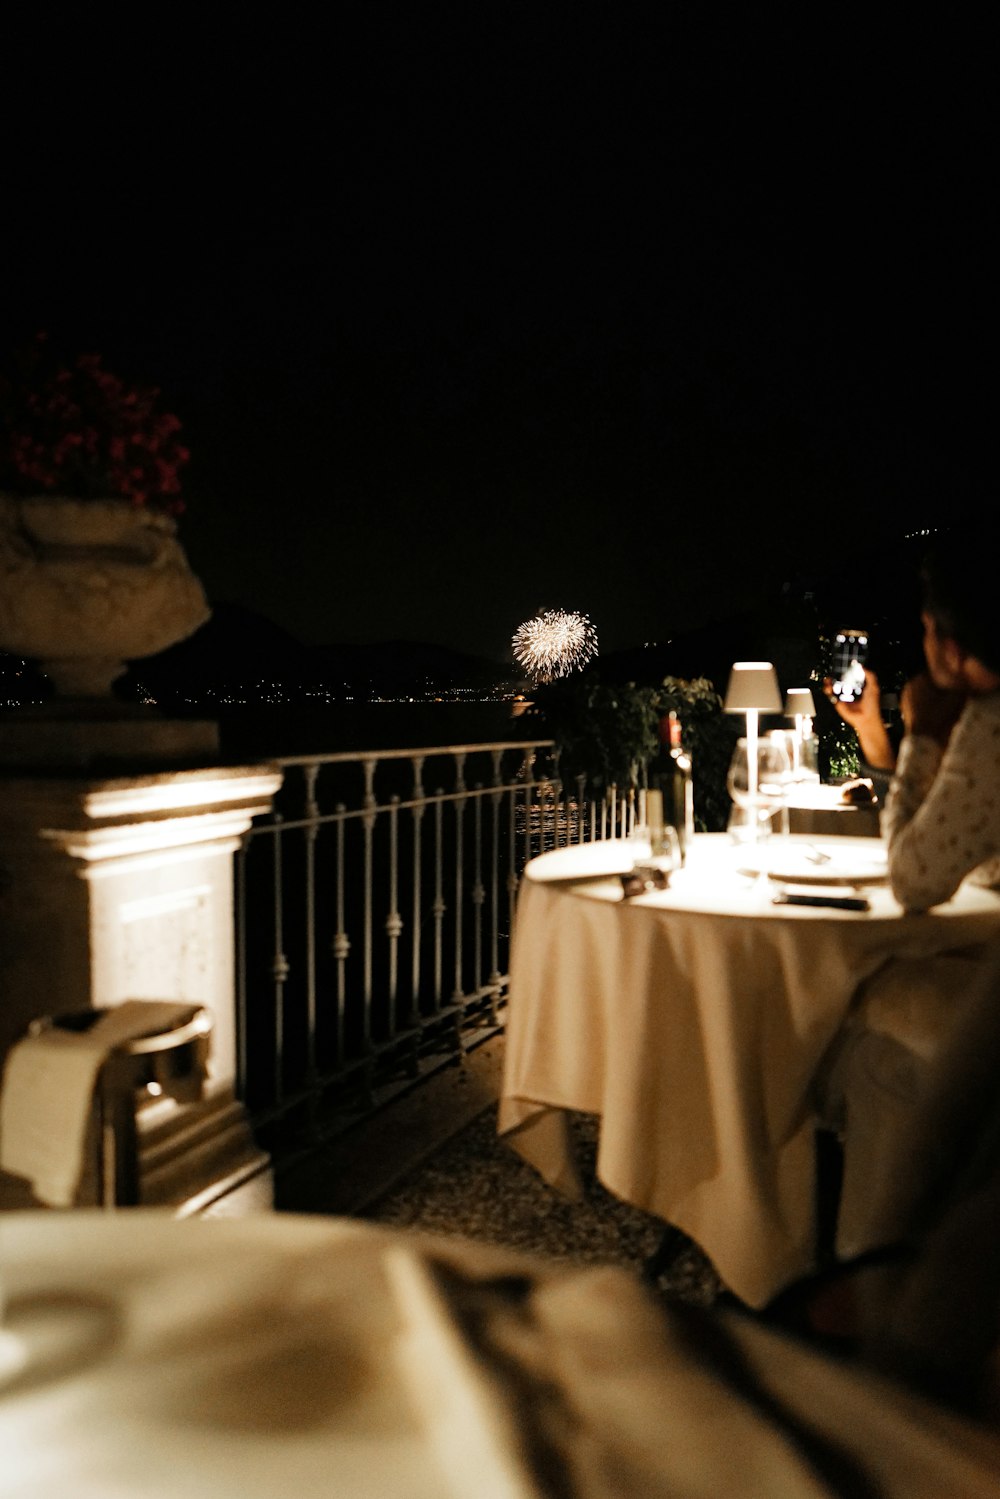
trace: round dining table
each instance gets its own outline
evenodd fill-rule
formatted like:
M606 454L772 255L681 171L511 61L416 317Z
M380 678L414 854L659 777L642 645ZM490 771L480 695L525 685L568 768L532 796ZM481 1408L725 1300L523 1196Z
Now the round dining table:
M511 957L508 1020L498 1130L553 1186L573 1197L582 1190L567 1116L576 1111L600 1117L596 1174L613 1194L690 1235L709 1256L725 1284L750 1307L763 1307L788 1285L816 1269L816 1115L812 1095L818 1070L865 980L890 961L975 949L1000 936L1000 894L966 882L949 902L919 915L903 912L887 885L885 848L880 839L776 837L760 845L733 842L727 834L698 834L684 868L671 876L669 886L626 898L621 877L634 866L635 851L626 839L555 849L528 862L519 891ZM774 903L789 893L862 906Z

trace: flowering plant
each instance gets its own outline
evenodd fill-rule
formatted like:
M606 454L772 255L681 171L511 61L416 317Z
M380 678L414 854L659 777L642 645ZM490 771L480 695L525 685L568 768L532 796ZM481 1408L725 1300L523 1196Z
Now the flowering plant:
M49 358L45 335L39 335L20 359L15 375L0 375L0 492L24 495L46 494L83 500L126 499L137 507L147 506L175 514L181 511L179 471L189 458L189 450L177 439L182 425L175 415L157 410L158 389L131 388L103 366L101 355L83 354L64 364Z

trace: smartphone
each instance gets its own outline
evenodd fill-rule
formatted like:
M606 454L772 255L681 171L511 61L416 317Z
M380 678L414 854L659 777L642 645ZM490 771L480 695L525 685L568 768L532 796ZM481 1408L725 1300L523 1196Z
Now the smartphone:
M832 675L832 690L834 697L845 703L856 702L862 695L865 683L864 667L868 653L868 633L864 630L845 629L837 632L834 643Z
M837 896L822 894L797 893L783 892L774 896L771 903L775 905L794 905L812 907L825 907L850 911L865 912L871 909L868 898L853 896Z

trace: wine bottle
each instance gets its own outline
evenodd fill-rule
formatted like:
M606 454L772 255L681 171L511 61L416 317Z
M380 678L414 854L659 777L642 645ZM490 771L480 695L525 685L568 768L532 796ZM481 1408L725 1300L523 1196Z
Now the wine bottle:
M672 825L676 829L682 865L685 861L690 837L693 832L693 803L691 799L691 762L683 748L680 723L676 713L667 713L659 721L659 748L648 769L647 820L650 830L651 847L654 854L662 850L664 823Z
M683 745L681 721L677 713L673 711L668 714L670 753L675 767L674 786L674 823L677 829L681 852L681 862L685 862L694 834L694 816L692 762L690 754Z

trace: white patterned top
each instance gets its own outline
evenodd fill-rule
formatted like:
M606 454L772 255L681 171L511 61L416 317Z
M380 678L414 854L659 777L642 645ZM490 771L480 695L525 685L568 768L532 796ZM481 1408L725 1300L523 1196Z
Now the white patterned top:
M950 899L966 875L983 885L1000 886L1000 691L968 701L944 751L933 738L910 734L904 738L882 818L882 830L888 844L890 880L894 895L907 910L920 911Z

